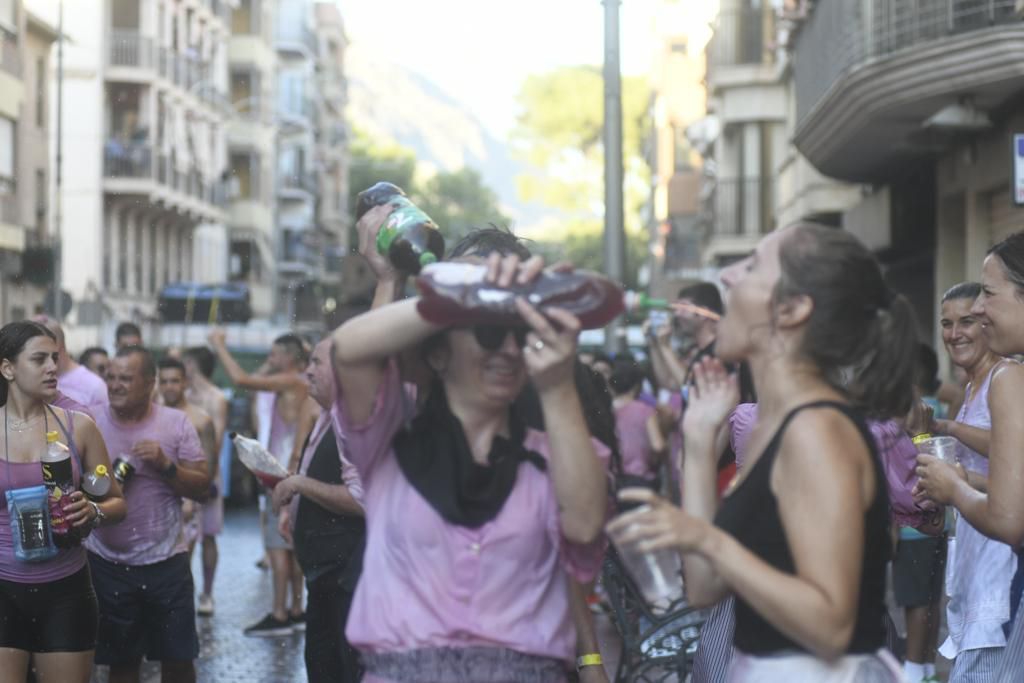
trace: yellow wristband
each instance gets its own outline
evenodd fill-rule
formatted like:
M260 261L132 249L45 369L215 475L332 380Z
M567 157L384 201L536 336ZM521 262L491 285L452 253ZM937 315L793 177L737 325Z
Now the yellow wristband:
M598 666L603 664L602 658L599 653L594 653L590 654L587 654L577 657L576 664L577 671L587 666Z
M913 437L912 441L914 445L919 445L923 442L927 440L932 438L932 435L928 433L922 433Z

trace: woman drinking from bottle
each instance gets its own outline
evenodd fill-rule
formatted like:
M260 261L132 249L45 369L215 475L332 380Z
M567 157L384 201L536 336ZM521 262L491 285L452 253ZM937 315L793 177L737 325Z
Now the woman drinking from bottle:
M370 683L467 680L497 683L563 681L576 649L565 572L582 583L595 578L605 549L600 536L607 508L607 450L592 443L574 384L573 368L579 322L562 309L537 310L521 299L517 304L522 323L514 326L478 325L445 328L422 319L415 298L384 305L345 323L334 334L334 359L340 390L335 408L351 459L361 472L368 529L363 574L355 594L347 630L348 640L361 651ZM539 257L525 260L476 245L475 258L488 257L488 280L500 287L530 283L543 269ZM528 429L516 401L529 380L539 396L546 432ZM362 249L379 279L378 293L397 290L395 271L371 249ZM426 367L425 391L416 392L404 380L417 375L415 366ZM380 221L374 210L360 223Z
M731 594L736 598L735 654L730 663L729 680L768 683L787 681L900 681L899 664L884 650L885 572L891 549L886 478L863 414L904 415L910 407L914 325L908 301L890 291L872 254L848 232L804 223L766 236L752 255L721 273L727 292L726 314L718 327L717 360L707 360L696 367L696 382L684 420L683 511L640 488L621 497L649 505L612 522L617 526L636 525L629 537L641 551L673 547L682 552L688 597L696 605L710 605ZM759 400L758 417L747 442L744 467L719 504L716 492L716 439L738 399L737 382L719 362L749 362Z
M92 420L83 414L53 408L52 403L57 397L57 344L54 334L38 323L25 321L6 324L0 331L0 409L4 433L0 483L4 498L0 503L0 682L24 683L31 656L39 683L89 681L97 628L98 609L81 540L99 525L116 523L125 517L126 509L116 482L111 480L110 492L99 501L89 501L78 488L85 470L95 470L98 465L110 466L104 441ZM59 508L70 526L61 548L56 547L50 527L49 494L43 493L44 508L32 500L40 489L45 492L41 458L48 448L47 432L57 432L57 440L70 449L75 490Z
M991 429L987 435L988 477L986 483L987 491L978 490L972 483L978 484L977 476L971 476L961 467L955 468L931 456L922 455L918 457L919 490L922 495L936 502L954 505L972 529L990 538L1009 544L1018 554L1018 566L1022 558L1021 548L1024 537L1024 453L1020 446L1024 441L1024 422L1020 417L1020 407L1024 399L1024 365L1004 362L995 367L988 381L987 407L990 413ZM968 312L981 323L989 349L997 356L1009 356L1024 353L1024 233L1016 233L993 247L984 261L981 293ZM1011 598L1017 598L1018 606L1011 603L1009 633L1001 660L992 681L1024 681L1024 617L1019 606L1020 596L1014 596L1011 589ZM964 425L946 424L946 428L977 452L982 452L986 445L984 435ZM965 410L978 398L969 398Z

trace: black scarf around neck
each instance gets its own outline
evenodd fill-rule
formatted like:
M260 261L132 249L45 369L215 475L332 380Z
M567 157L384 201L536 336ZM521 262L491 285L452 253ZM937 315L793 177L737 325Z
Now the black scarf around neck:
M478 464L473 458L462 424L449 408L443 384L436 378L432 383L425 403L417 416L394 437L393 444L401 470L408 481L448 523L470 528L478 528L497 517L516 483L519 464L528 462L542 471L546 471L546 462L542 456L525 448L526 425L515 406L511 409L509 421L509 439L495 434L488 457L488 465Z

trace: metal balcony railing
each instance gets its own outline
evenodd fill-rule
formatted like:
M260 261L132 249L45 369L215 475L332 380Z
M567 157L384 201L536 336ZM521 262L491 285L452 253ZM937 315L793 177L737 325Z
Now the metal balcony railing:
M848 72L868 60L900 53L944 38L1003 24L1020 23L1019 0L819 0L796 38L794 62L794 77L798 125L836 82Z
M768 47L774 38L774 10L766 3L764 7L721 11L716 19L712 40L707 44L709 67L749 64L759 64L769 59Z
M280 175L280 186L284 189L301 190L315 195L317 191L317 185L315 176L312 173L304 172L298 173L285 173Z
M748 178L746 179L721 179L716 182L712 198L712 230L714 236L758 236L773 230L773 192L770 178Z
M109 66L144 68L153 68L152 39L136 31L119 29L115 29L110 31L109 48Z
M287 49L293 46L300 46L308 50L310 54L315 56L318 52L318 44L316 35L311 29L304 25L292 23L282 23L277 26L275 37L275 41L279 48L283 48Z
M107 140L104 150L104 176L108 178L120 178L149 179L153 178L154 174L152 149L148 144L132 143L124 143L116 139Z
M0 68L13 75L20 78L21 74L21 58L19 50L19 41L17 35L0 26Z

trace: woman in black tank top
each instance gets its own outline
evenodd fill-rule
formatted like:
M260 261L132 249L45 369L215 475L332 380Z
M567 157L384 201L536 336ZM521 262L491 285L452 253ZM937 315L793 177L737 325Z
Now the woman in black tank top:
M699 364L684 421L683 511L645 491L627 491L622 497L649 505L612 523L636 525L632 538L644 551L674 546L683 554L687 596L695 605L712 605L730 593L736 595L736 654L730 666L730 681L899 681L898 664L882 650L886 564L890 553L887 486L882 467L862 415L885 417L906 414L912 400L911 377L916 334L908 301L888 290L873 254L848 232L804 223L766 236L750 257L722 271L727 293L727 312L718 329L717 358ZM715 491L716 437L738 399L737 379L725 373L722 363L749 362L759 400L759 417L750 435L744 467L719 504Z

